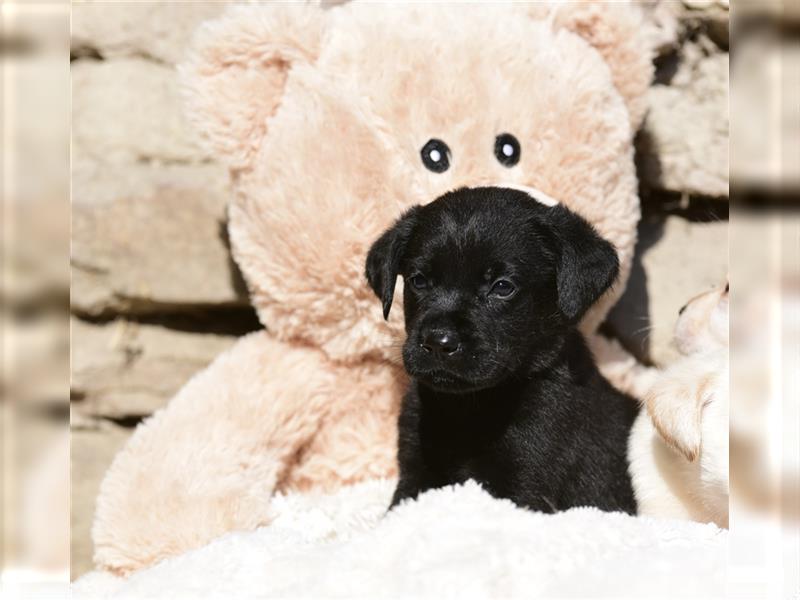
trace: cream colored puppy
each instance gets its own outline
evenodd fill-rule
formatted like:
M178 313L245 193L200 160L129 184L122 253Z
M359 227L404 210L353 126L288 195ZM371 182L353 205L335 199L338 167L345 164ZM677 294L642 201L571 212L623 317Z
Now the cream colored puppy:
M660 374L646 397L643 410L632 428L628 453L631 475L640 515L646 515L689 519L702 522L713 522L722 527L728 527L728 419L729 407L728 384L728 285L695 297L681 310L675 329L674 342L684 357Z

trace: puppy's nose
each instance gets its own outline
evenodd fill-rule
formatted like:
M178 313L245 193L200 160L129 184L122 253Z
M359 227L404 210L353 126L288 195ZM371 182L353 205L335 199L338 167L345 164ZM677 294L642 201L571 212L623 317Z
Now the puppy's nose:
M441 356L451 356L460 350L460 342L456 333L452 331L444 330L433 330L424 334L421 346L424 350Z

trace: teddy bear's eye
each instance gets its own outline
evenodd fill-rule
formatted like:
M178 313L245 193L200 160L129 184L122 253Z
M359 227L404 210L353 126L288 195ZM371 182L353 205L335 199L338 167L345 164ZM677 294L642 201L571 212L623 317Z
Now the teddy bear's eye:
M431 171L437 173L441 173L447 170L450 165L450 150L446 143L441 140L433 138L428 141L421 150L421 158L425 167Z
M512 167L520 161L521 149L519 142L516 137L508 133L503 133L496 137L494 149L495 155L498 161L503 165L507 167Z

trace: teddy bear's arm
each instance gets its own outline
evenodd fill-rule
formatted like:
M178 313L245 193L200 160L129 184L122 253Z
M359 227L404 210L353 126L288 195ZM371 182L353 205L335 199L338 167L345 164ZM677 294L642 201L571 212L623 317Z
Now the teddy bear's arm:
M598 333L594 333L587 337L588 344L603 376L619 390L642 401L659 373L656 368L647 366L640 363L615 340L609 339Z
M92 534L95 546L95 561L99 567L123 575L206 543L227 531L253 529L271 521L270 504L272 495L298 450L312 439L326 413L325 393L330 387L331 370L319 351L278 342L263 330L245 337L184 386L166 407L141 424L111 466L101 486Z

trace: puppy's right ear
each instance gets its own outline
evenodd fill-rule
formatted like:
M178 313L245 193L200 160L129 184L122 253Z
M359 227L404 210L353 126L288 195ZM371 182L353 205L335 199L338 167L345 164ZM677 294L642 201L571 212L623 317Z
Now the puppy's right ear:
M392 305L396 281L405 252L406 246L416 224L418 211L421 206L414 206L407 211L373 244L368 253L366 261L366 277L370 286L376 295L382 302L384 319L387 319Z

